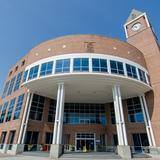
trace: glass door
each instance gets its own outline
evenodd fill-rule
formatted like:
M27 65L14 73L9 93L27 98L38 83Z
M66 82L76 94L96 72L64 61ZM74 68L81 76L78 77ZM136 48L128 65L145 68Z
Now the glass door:
M76 136L76 150L79 151L86 152L90 151L94 151L95 149L95 136L94 134L82 133L78 133Z

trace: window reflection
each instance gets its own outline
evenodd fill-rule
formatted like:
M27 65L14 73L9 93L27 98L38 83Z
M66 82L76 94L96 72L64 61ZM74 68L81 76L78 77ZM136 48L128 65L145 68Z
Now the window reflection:
M143 114L142 111L140 102L139 97L135 97L133 98L127 99L128 114L129 122L144 122Z
M92 68L93 72L107 72L108 71L107 68L107 60L103 59L98 59L94 58L93 60L92 58Z
M103 104L92 104L74 103L65 103L64 116L64 123L67 124L100 124L105 125L106 123L106 121L105 108Z
M44 63L41 65L40 76L43 76L48 75L52 73L53 63L53 61L45 63Z
M111 73L119 74L124 75L123 63L121 62L111 60L110 63L111 69Z
M76 58L74 59L74 63L73 70L76 71L89 71L89 59L87 58Z
M57 60L56 62L56 66L55 73L63 73L71 71L70 70L70 59L63 59L61 60Z

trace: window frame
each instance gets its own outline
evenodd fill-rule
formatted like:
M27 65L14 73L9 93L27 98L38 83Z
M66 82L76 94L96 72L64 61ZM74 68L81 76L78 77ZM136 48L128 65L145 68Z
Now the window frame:
M70 64L71 62L69 61L72 61L68 58L64 59L58 59L56 60L55 69L55 74L65 73L69 73L70 71ZM58 66L59 65L61 66Z
M18 99L16 105L16 107L14 113L13 120L19 119L20 117L21 111L24 103L24 99L25 95L24 93L20 95L19 94Z
M36 78L37 78L39 70L39 65L37 65L32 67L31 67L29 72L28 79L29 80Z
M138 75L136 69L136 67L127 63L125 64L126 68L127 76L133 78L138 79ZM135 71L135 72L134 73L134 71Z
M131 123L144 123L144 117L143 113L142 108L139 97L135 97L127 99L127 103L128 117L128 121ZM142 117L139 117L140 116Z
M22 76L23 72L20 72L17 76L17 77L14 88L14 92L18 90L20 86L22 78Z
M107 59L97 58L92 58L92 70L93 72L97 72L108 73L108 69L107 62L108 60ZM104 66L106 67L102 66L102 62L103 62L107 63L105 65L107 66ZM95 63L98 63L97 66L94 66L95 61L98 61Z
M114 60L110 60L110 65L111 73L113 74L124 75L122 76L126 75L124 73L124 69L123 62L118 61ZM122 69L120 67L121 65ZM114 64L114 68L113 66Z
M73 61L73 72L89 72L89 66L90 68L89 63L89 58L74 58ZM84 63L87 63L85 66Z
M41 64L40 73L40 77L47 76L47 75L51 75L53 71L53 66L54 62L52 61L48 61L50 62L46 62Z

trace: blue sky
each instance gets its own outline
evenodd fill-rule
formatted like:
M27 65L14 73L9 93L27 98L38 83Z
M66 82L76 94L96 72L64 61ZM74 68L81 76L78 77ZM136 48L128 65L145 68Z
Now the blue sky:
M33 47L42 42L59 36L70 34L98 34L120 39L125 40L123 25L129 15L130 11L134 8L147 13L156 33L159 38L160 36L160 1L158 0L114 0L0 0L0 94L10 67L31 50Z

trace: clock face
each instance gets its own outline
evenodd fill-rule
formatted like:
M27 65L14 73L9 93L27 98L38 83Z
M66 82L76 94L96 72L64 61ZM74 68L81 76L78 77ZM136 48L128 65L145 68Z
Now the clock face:
M134 31L138 31L140 29L141 25L141 23L137 22L139 23L135 23L132 27L133 32Z

